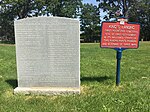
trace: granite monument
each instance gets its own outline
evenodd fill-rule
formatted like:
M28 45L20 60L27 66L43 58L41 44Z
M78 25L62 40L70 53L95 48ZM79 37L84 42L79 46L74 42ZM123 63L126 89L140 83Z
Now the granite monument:
M45 95L49 94L72 93L80 93L80 34L80 30L79 21L73 19L61 17L34 17L30 18L27 18L14 21L15 31L16 51L17 67L18 87L14 89L14 93L32 94L45 94Z

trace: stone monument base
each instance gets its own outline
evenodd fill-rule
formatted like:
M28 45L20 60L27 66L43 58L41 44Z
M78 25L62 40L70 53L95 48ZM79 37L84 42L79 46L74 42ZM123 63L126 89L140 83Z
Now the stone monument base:
M14 94L22 94L27 95L28 94L43 95L51 95L66 94L77 94L75 93L80 94L80 89L78 88L60 88L56 87L58 88L52 87L54 88L49 87L51 88L47 87L18 87L14 89Z

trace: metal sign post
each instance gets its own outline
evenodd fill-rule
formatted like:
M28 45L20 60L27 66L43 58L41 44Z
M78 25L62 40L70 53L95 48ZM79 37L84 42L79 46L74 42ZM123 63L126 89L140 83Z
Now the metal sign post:
M100 44L101 48L111 48L117 51L116 57L117 61L116 74L116 86L119 86L120 82L120 66L122 54L122 51L126 49L135 49L139 47L139 39L140 25L137 23L129 23L128 24L127 19L123 18L119 18L117 22L102 22L102 27L101 42Z
M122 51L117 51L117 68L116 72L117 70L116 75L116 85L118 86L120 82L120 66L122 54Z
M126 49L117 48L119 49L114 49L117 51L116 56L117 61L116 72L116 85L119 86L120 82L120 67L121 63L122 51Z

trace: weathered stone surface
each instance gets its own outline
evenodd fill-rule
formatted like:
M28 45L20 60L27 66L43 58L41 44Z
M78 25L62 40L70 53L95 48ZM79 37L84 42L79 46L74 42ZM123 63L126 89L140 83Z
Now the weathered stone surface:
M17 68L18 80L18 84L19 88L24 88L24 87L28 88L33 87L47 87L70 88L74 88L79 91L80 85L80 57L79 52L80 54L79 33L79 22L80 21L67 18L53 17L36 17L32 18L28 18L20 20L15 21L15 28L16 46Z
M23 94L28 95L29 94L44 95L50 95L54 94L52 95L67 94L77 94L75 93L79 94L80 92L78 88L61 88L57 87L53 88L47 87L49 88L43 87L37 87L39 88L31 87L33 88L29 87L31 88L21 87L17 87L14 92L16 94Z

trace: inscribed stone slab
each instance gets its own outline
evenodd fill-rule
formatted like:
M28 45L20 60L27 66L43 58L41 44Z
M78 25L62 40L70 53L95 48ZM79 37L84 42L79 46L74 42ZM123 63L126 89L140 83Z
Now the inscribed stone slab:
M18 87L21 88L45 87L45 88L49 87L60 88L78 88L79 90L80 84L80 56L79 31L80 33L79 21L77 20L67 18L55 17L34 17L32 18L28 18L15 21L15 29L16 49L17 65L18 83Z

